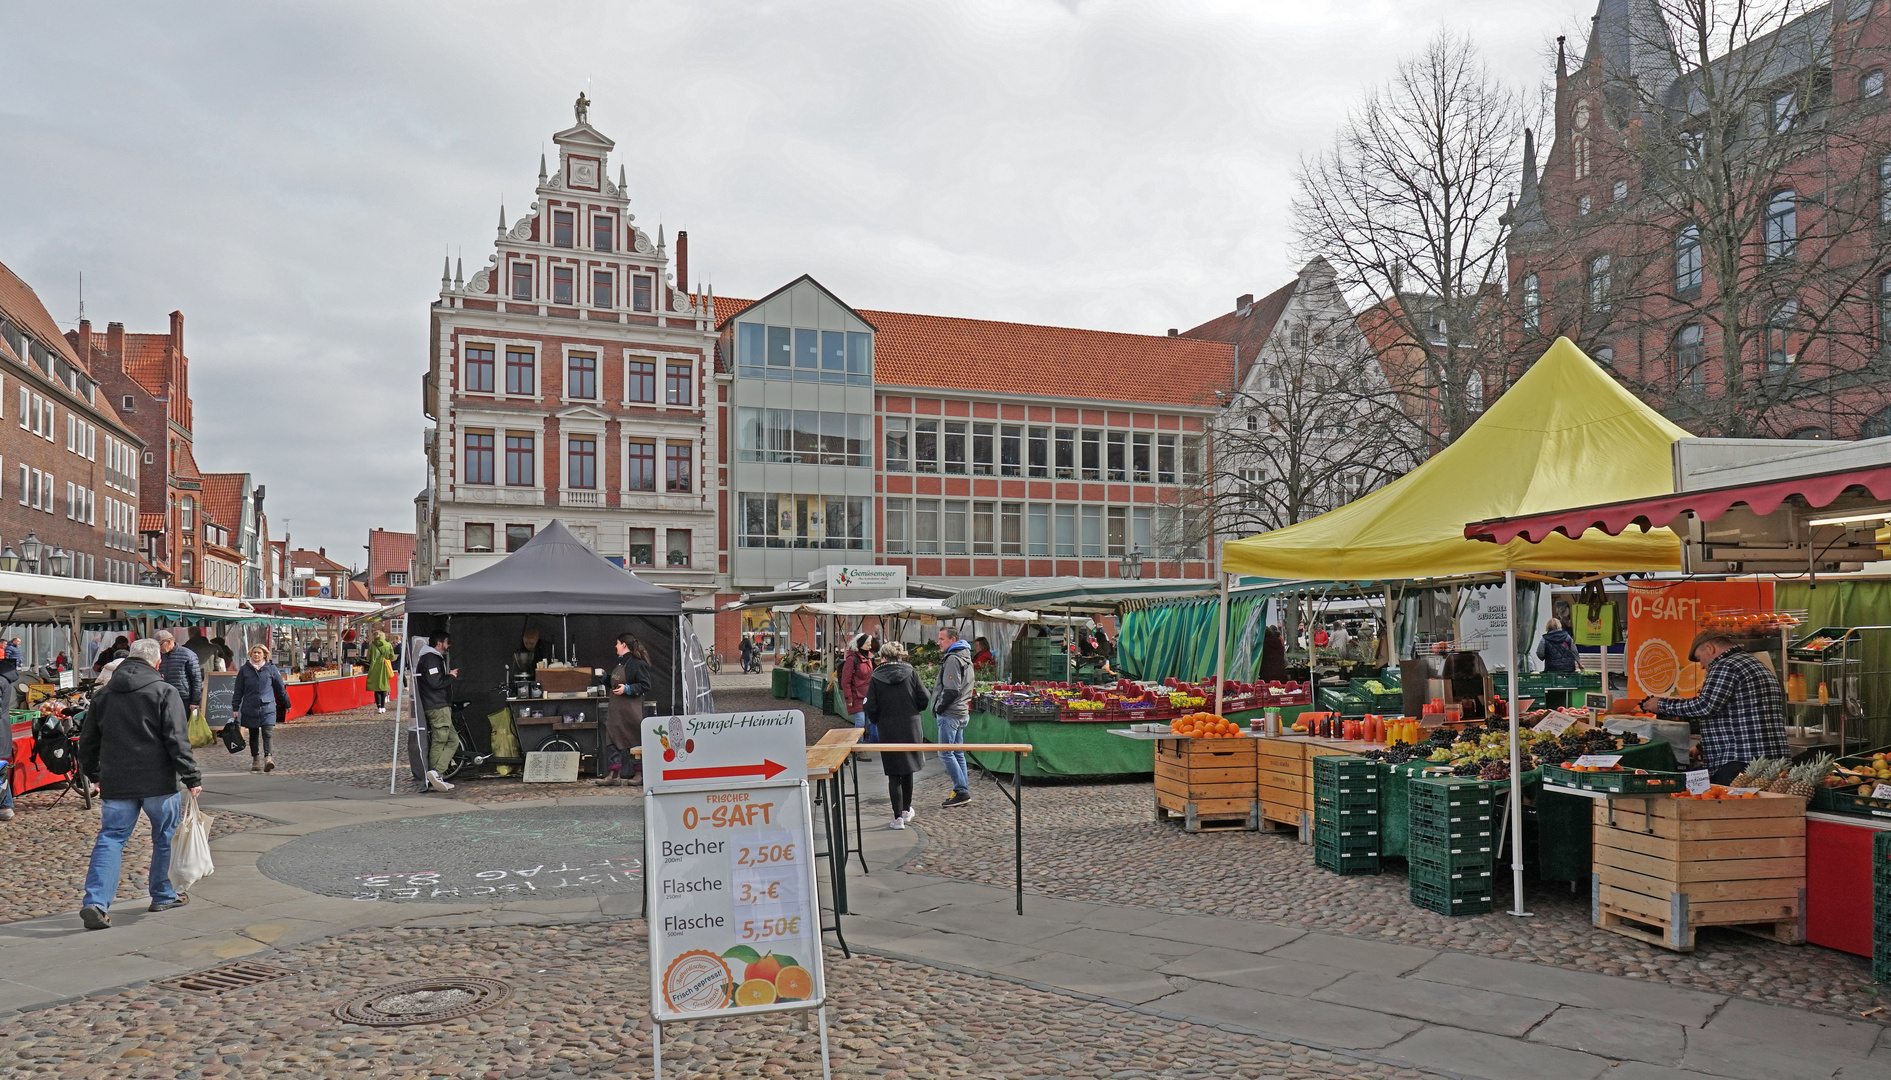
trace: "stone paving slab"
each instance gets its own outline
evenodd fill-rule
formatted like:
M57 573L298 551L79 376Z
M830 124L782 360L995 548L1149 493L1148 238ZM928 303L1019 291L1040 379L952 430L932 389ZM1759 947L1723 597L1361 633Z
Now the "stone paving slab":
M1170 939L1219 948L1237 949L1257 953L1266 952L1303 936L1305 931L1253 922L1192 916L1169 916L1129 931L1137 935Z
M1727 999L1690 990L1524 962L1500 960L1466 954L1446 952L1412 972L1413 977L1592 1008L1607 1009L1666 1020L1699 1028Z
M962 934L954 934L928 929L912 935L887 942L885 946L888 951L923 961L930 960L988 971L1032 958L1040 954L1039 950L1006 942L993 941Z
M1880 1025L1738 999L1729 1001L1705 1026L1701 1035L1710 1038L1726 1035L1738 1038L1752 1038L1755 1032L1764 1032L1767 1045L1822 1053L1836 1049L1858 1054L1867 1054L1880 1043L1887 1030Z
M1140 1004L1172 994L1178 989L1170 980L1137 966L1059 953L1050 953L999 968L996 972L1025 981L1126 1002Z
M1411 971L1439 955L1439 950L1319 933L1310 933L1270 951L1270 955L1302 960L1353 971L1400 975Z
M1615 1080L1610 1058L1483 1033L1437 1026L1429 1026L1384 1051L1385 1055L1423 1067L1498 1080L1593 1080L1607 1073Z
M1644 1062L1671 1065L1678 1064L1685 1054L1688 1041L1688 1029L1676 1023L1612 1011L1563 1006L1527 1034L1530 1041L1606 1056L1625 1057Z
M1202 952L1208 947L1185 942L1080 927L1056 936L1034 942L1034 947L1041 950L1120 963L1128 963L1153 971L1167 964Z
M1556 1003L1485 990L1357 971L1311 995L1317 999L1451 1026L1520 1038L1557 1009Z
M1426 1027L1418 1021L1351 1007L1249 989L1214 985L1197 985L1148 1003L1149 1007L1163 1014L1226 1022L1284 1038L1310 1041L1322 1046L1357 1050L1383 1048Z
M1206 947L1190 956L1163 964L1157 969L1163 973L1199 981L1266 991L1271 993L1298 996L1311 994L1340 980L1348 974L1345 970L1284 958L1225 949Z

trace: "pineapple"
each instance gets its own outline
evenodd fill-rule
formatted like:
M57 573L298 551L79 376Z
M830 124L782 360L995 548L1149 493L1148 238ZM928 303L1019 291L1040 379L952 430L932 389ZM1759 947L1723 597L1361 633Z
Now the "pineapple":
M1778 778L1788 763L1788 759L1771 759L1762 757L1753 759L1729 786L1737 788L1753 788L1766 789Z
M1831 754L1819 754L1789 772L1790 779L1783 793L1811 800L1825 776L1833 768L1835 760Z

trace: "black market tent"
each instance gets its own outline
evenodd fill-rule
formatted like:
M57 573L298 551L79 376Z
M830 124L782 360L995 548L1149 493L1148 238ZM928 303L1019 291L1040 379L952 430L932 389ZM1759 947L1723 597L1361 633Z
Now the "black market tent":
M682 614L683 597L680 593L645 581L604 559L572 534L558 519L498 564L461 579L411 588L404 598L409 615L462 613L567 615L584 614L675 616Z
M482 752L489 748L488 716L506 708L508 676L525 631L535 630L557 657L580 667L608 670L617 663L614 642L619 634L634 633L649 650L652 684L646 698L663 712L697 712L706 700L706 678L698 679L701 650L684 616L682 594L646 581L604 559L573 535L559 520L553 520L531 540L496 564L464 578L410 588L405 597L409 636L423 638L442 629L451 635L450 661L460 671L455 698L472 702L466 717Z

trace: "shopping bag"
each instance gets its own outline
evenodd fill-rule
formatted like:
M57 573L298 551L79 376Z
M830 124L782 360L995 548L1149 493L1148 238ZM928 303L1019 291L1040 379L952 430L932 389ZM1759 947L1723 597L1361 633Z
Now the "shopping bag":
M190 743L193 748L201 748L209 745L217 740L217 735L210 727L206 719L200 711L192 710L187 729Z
M233 754L241 753L246 747L246 740L239 722L235 720L231 720L219 731L218 736L222 741L228 751Z
M213 818L201 810L196 796L186 791L182 793L183 812L173 838L172 859L169 876L174 887L181 892L187 890L198 881L215 871L208 841Z

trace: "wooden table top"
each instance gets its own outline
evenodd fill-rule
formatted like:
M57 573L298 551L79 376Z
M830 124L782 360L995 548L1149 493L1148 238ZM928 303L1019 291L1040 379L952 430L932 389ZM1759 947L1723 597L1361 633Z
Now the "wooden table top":
M1030 753L1034 748L1030 743L959 743L947 744L925 743L873 743L857 745L851 748L853 752L872 752L876 751L913 752L965 751Z
M815 745L820 746L847 745L851 746L859 742L866 732L863 727L851 727L834 728L822 735Z
M818 745L807 748L807 768L810 778L829 778L840 769L851 752L851 747L839 744Z

